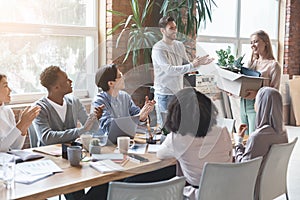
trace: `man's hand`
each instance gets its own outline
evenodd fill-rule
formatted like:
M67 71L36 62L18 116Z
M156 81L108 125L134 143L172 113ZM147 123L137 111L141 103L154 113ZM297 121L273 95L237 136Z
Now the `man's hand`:
M192 62L194 68L199 66L202 65L206 65L210 63L215 59L213 58L209 58L209 55L204 56L200 57L199 56L195 58Z
M103 113L103 110L105 106L103 103L102 105L101 105L98 107L94 108L94 114L96 115L97 119L100 119Z
M145 103L143 107L140 111L140 121L145 121L147 118L150 112L153 111L154 107L154 106L156 102L155 100L152 100L150 101L147 95L145 98Z

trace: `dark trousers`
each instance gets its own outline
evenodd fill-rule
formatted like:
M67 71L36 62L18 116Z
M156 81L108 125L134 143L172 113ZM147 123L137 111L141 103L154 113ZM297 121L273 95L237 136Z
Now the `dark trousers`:
M80 191L71 192L73 193L64 194L64 195L66 199L67 200L79 200L84 197L85 193L84 190L78 190Z

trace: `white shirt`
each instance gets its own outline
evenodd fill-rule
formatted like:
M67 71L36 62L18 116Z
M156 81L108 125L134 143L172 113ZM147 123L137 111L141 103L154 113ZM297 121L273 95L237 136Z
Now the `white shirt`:
M63 98L63 105L60 105L54 102L48 98L46 98L47 100L55 110L58 114L60 118L63 121L61 122L65 122L65 119L67 110L67 106L65 101Z
M1 105L0 108L0 152L6 152L10 150L8 149L21 149L23 146L25 140L25 136L22 136L20 131L16 126L15 118L13 112L10 108L3 105Z
M189 184L197 186L199 185L202 172L205 162L232 162L232 144L230 136L226 128L214 126L207 134L204 138L202 137L195 137L190 134L184 135L184 136L178 133L177 134L172 132L168 134L165 140L161 146L157 153L157 157L161 159L172 158L176 158L180 165L181 170L179 169L186 178L186 180ZM197 194L197 190L191 186L187 186L184 191L184 195L189 197L191 199L195 199Z
M176 40L172 41L172 44L168 44L161 40L153 46L152 54L152 58L154 69L154 83L155 93L163 95L172 95L179 91L179 90L183 88L183 75L188 72L192 70L192 68L194 72L193 65L189 61L186 53L185 48L182 42Z

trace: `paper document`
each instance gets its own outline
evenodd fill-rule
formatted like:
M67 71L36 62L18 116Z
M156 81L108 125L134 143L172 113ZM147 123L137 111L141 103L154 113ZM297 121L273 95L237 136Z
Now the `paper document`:
M100 154L92 154L92 160L123 160L123 154L119 153L109 153L105 154L104 153Z
M36 175L50 173L62 172L63 170L58 166L51 160L37 160L39 161L26 162L17 164L16 167L19 170L25 173L32 175Z
M134 146L128 149L128 153L133 154L145 154L146 152L146 150L147 144L135 144Z
M90 166L100 172L103 173L111 172L116 171L121 171L125 169L121 166L117 164L110 160L101 160L103 161L91 162L90 161Z
M155 153L159 150L160 146L159 144L149 144L148 147L148 152L151 153Z
M22 171L18 170L16 170L15 178L15 182L26 184L30 184L37 181L52 175L54 174L50 172L42 174L34 175L28 174Z

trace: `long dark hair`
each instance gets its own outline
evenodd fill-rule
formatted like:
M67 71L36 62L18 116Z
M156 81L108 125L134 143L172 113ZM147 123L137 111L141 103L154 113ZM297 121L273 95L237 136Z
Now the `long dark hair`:
M174 97L170 102L168 108L168 113L166 122L165 127L170 131L181 134L181 135L192 134L196 137L204 137L212 126L216 124L216 118L218 113L217 109L210 99L206 96L200 92L191 87L180 90Z

